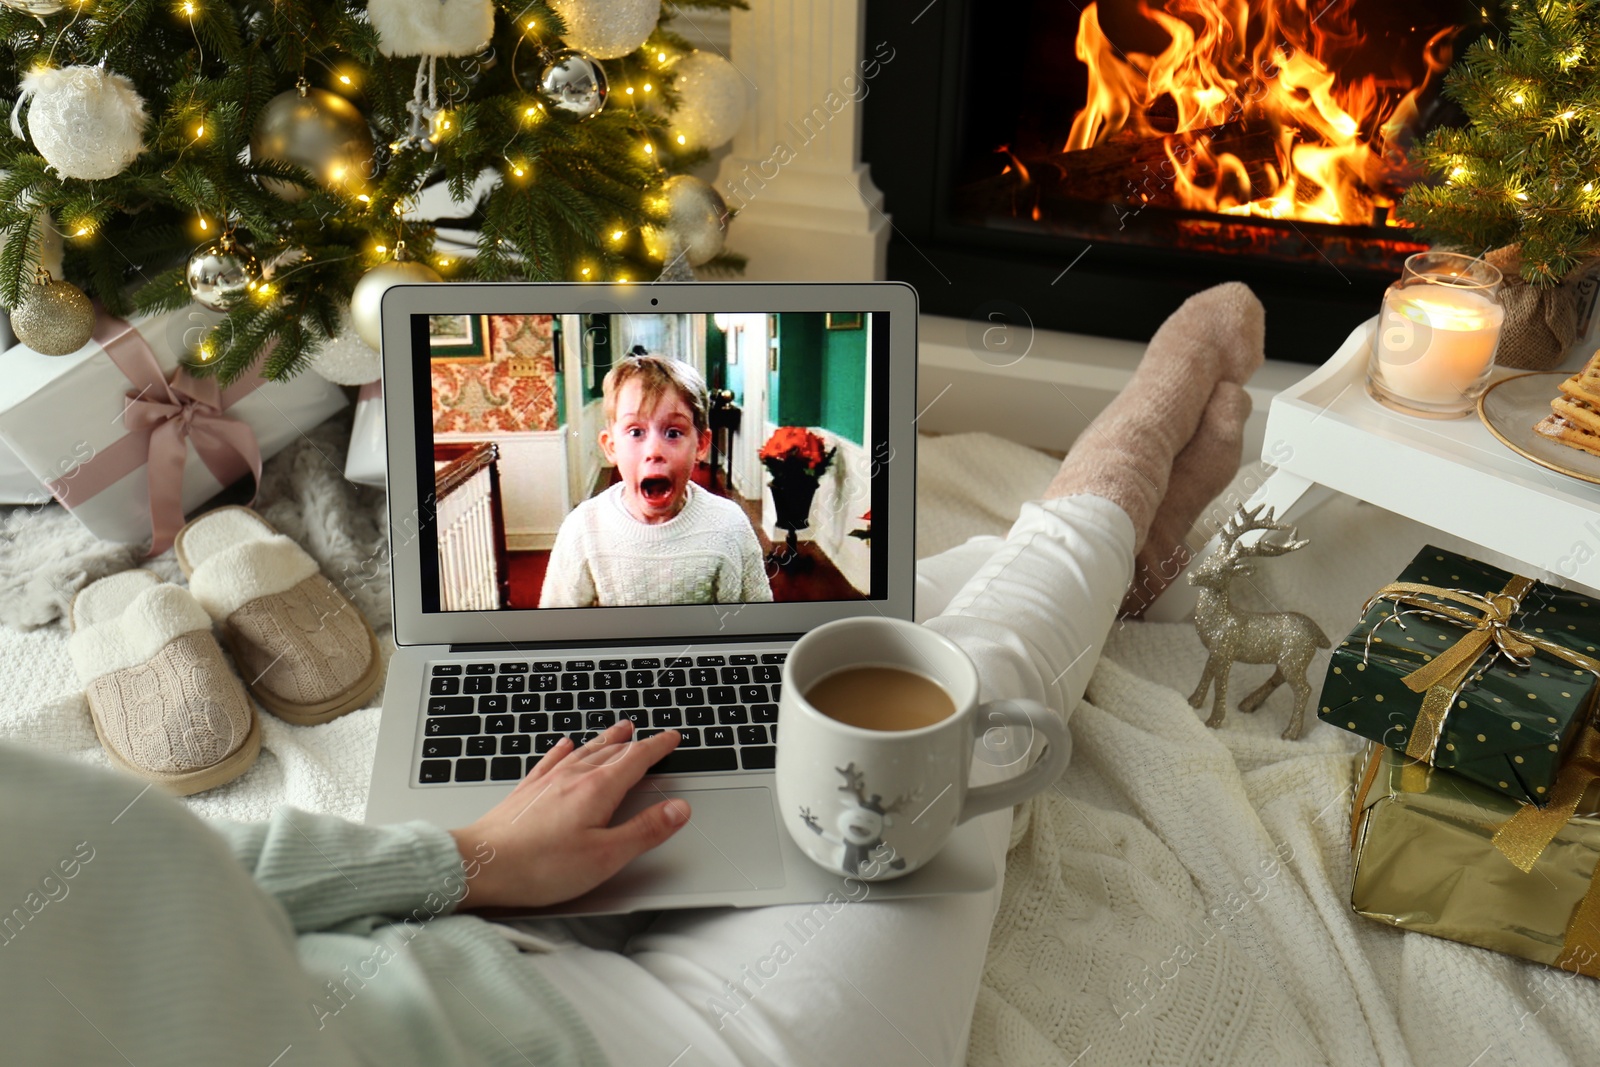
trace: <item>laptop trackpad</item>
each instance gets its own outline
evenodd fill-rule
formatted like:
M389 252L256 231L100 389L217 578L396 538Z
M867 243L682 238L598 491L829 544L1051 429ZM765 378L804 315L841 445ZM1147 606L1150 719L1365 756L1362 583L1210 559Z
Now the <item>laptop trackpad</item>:
M627 794L613 821L613 826L667 798L683 798L693 809L689 822L664 844L638 857L604 885L605 896L618 897L778 888L785 884L771 789L764 787L679 790L651 788Z

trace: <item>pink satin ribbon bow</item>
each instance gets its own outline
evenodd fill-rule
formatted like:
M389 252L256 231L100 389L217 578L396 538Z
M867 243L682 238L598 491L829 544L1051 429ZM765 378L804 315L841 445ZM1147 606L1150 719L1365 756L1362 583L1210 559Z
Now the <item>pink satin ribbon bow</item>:
M182 498L183 476L190 444L219 484L226 487L250 472L259 488L263 460L253 429L246 423L222 413L264 383L254 371L222 390L213 379L196 379L181 366L166 378L150 347L130 323L101 312L93 337L133 386L122 419L129 432L61 478L45 483L58 500L69 508L86 501L143 465L147 468L153 542L148 555L155 556L170 547L185 518Z

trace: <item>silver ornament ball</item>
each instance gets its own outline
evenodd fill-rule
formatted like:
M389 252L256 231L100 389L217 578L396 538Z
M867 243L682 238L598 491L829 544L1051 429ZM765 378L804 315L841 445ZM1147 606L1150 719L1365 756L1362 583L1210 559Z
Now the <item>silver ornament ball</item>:
M662 222L640 228L646 251L653 259L664 262L681 255L693 266L702 265L719 255L723 249L726 230L727 210L724 200L708 183L689 175L676 175L666 182L660 195L648 205Z
M381 351L382 332L381 325L381 309L383 294L392 286L403 284L438 283L444 281L438 273L424 264L413 261L395 261L379 265L366 272L351 293L350 318L357 335L372 348Z
M595 59L579 51L568 49L556 53L541 73L539 87L546 100L556 109L572 115L579 120L591 118L602 111L608 94L608 85L602 65Z
M0 0L1 5L23 13L41 17L58 13L65 9L66 5L58 0Z
M363 189L374 164L374 143L369 123L356 106L337 94L313 87L303 94L292 88L272 98L263 109L251 134L251 160L274 160L306 168L323 187L355 195ZM301 186L277 179L261 179L262 186L288 203L303 199L310 191Z
M68 282L54 279L44 273L25 291L17 305L10 312L11 327L18 340L38 353L49 356L64 356L76 352L88 343L93 331L95 316L93 305L80 288Z
M199 246L191 255L187 263L186 281L191 297L203 307L215 311L228 311L242 303L254 289L261 276L260 266L253 255L226 237Z

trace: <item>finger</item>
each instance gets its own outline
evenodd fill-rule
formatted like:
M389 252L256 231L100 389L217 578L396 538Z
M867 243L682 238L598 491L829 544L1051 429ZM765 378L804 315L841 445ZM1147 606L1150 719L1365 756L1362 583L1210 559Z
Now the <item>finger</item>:
M553 771L572 750L572 743L569 737L561 736L556 742L540 759L524 777L522 782L527 783L536 781Z
M670 729L643 739L639 739L620 747L620 755L607 763L607 767L615 767L613 773L624 788L629 788L645 775L649 767L675 749L681 741L681 734L676 729Z
M620 825L603 832L609 837L616 848L617 870L641 854L660 845L671 837L687 823L691 814L690 804L680 798L672 798L647 808Z
M632 722L626 718L619 721L604 729L594 738L577 749L578 758L586 765L594 767L608 765L618 759L627 749L626 744L634 728Z

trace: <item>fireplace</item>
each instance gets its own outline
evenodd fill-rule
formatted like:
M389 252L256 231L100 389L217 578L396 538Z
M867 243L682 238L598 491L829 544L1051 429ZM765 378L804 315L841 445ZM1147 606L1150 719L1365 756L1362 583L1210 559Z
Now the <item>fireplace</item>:
M1423 130L1459 118L1441 93L1443 72L1486 22L1478 5L1443 0L1100 0L1080 6L1049 0L995 4L944 0L908 23L905 6L869 1L865 42L887 41L912 61L887 63L865 104L863 153L896 226L888 250L888 275L917 285L926 312L1144 340L1186 296L1221 280L1245 280L1268 304L1270 357L1320 363L1356 324L1370 316L1405 257L1425 247L1394 215L1394 202L1419 175L1405 164L1404 151Z

